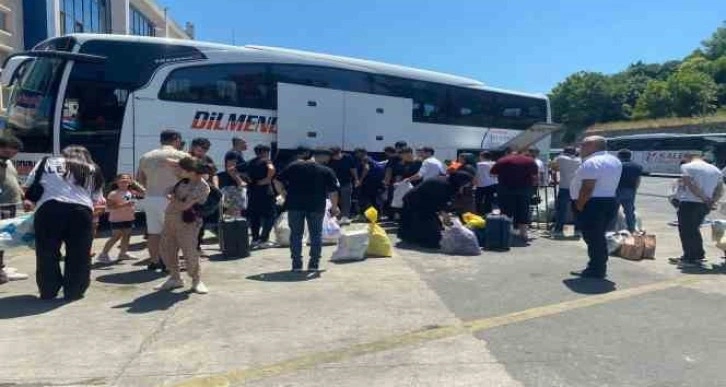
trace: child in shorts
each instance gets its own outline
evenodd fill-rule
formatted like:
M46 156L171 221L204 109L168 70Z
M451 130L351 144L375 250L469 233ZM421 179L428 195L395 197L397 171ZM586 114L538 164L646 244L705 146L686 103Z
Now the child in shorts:
M109 194L107 200L107 206L109 214L109 220L112 231L112 236L106 243L102 251L97 258L97 262L105 264L110 264L123 259L135 259L128 254L128 249L135 218L136 204L136 199L144 196L145 189L133 180L130 174L119 174L116 178L112 190ZM119 253L117 259L112 259L109 255L111 248L120 240Z

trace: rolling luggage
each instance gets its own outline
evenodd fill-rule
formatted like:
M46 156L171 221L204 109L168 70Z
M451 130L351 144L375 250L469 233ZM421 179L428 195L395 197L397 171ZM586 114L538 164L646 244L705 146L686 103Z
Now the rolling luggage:
M219 222L219 237L220 249L225 259L244 258L250 256L249 232L248 221L242 217L233 217L223 216Z
M489 214L486 219L485 237L484 240L485 244L484 248L487 250L500 251L508 251L511 246L511 237L512 220L508 217L504 215L494 214Z

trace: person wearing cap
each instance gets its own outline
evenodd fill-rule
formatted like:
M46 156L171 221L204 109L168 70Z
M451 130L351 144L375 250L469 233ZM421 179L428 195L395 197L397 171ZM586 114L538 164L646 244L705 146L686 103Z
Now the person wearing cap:
M285 204L288 211L288 222L290 229L290 245L292 264L292 271L298 272L303 270L302 242L306 222L310 239L310 259L308 263L308 271L318 272L322 252L322 230L326 207L326 199L330 198L332 204L331 209L331 216L338 216L338 195L339 185L334 171L325 165L330 160L331 152L327 149L319 149L315 151L313 160L307 160L308 151L299 148L297 160L291 163L279 173L275 181L276 188L285 199Z
M569 146L564 148L562 153L553 160L551 167L559 176L559 187L556 204L556 217L553 238L561 238L563 235L564 226L567 221L567 214L572 208L573 203L570 197L570 184L577 170L580 166L582 162L577 155L576 147ZM580 235L579 226L576 221L575 228L575 237Z

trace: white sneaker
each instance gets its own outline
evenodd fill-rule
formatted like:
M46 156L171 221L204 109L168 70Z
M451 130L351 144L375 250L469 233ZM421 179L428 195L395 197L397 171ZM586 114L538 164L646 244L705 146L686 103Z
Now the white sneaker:
M351 220L347 217L342 217L339 222L340 225L343 226L349 225L351 224Z
M18 269L7 267L3 270L4 272L4 277L5 277L7 281L16 281L28 279L30 277L26 274L17 272L17 270Z
M97 263L104 264L112 264L117 262L117 260L112 259L108 254L100 253L96 258Z
M171 290L183 287L185 285L184 284L183 280L179 279L169 278L163 283L154 287L154 290Z
M203 282L199 281L192 285L192 291L199 294L207 294L209 291L205 284Z

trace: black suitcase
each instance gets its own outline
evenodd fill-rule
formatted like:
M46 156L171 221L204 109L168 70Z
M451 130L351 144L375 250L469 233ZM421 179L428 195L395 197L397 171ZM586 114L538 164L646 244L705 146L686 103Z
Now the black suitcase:
M229 217L225 216L220 219L218 226L220 249L225 259L244 258L250 256L249 233L249 229L247 219L240 217Z
M485 242L484 248L487 250L502 251L510 251L512 234L511 236L512 221L509 217L502 215L489 214L486 218L486 222L484 242Z

